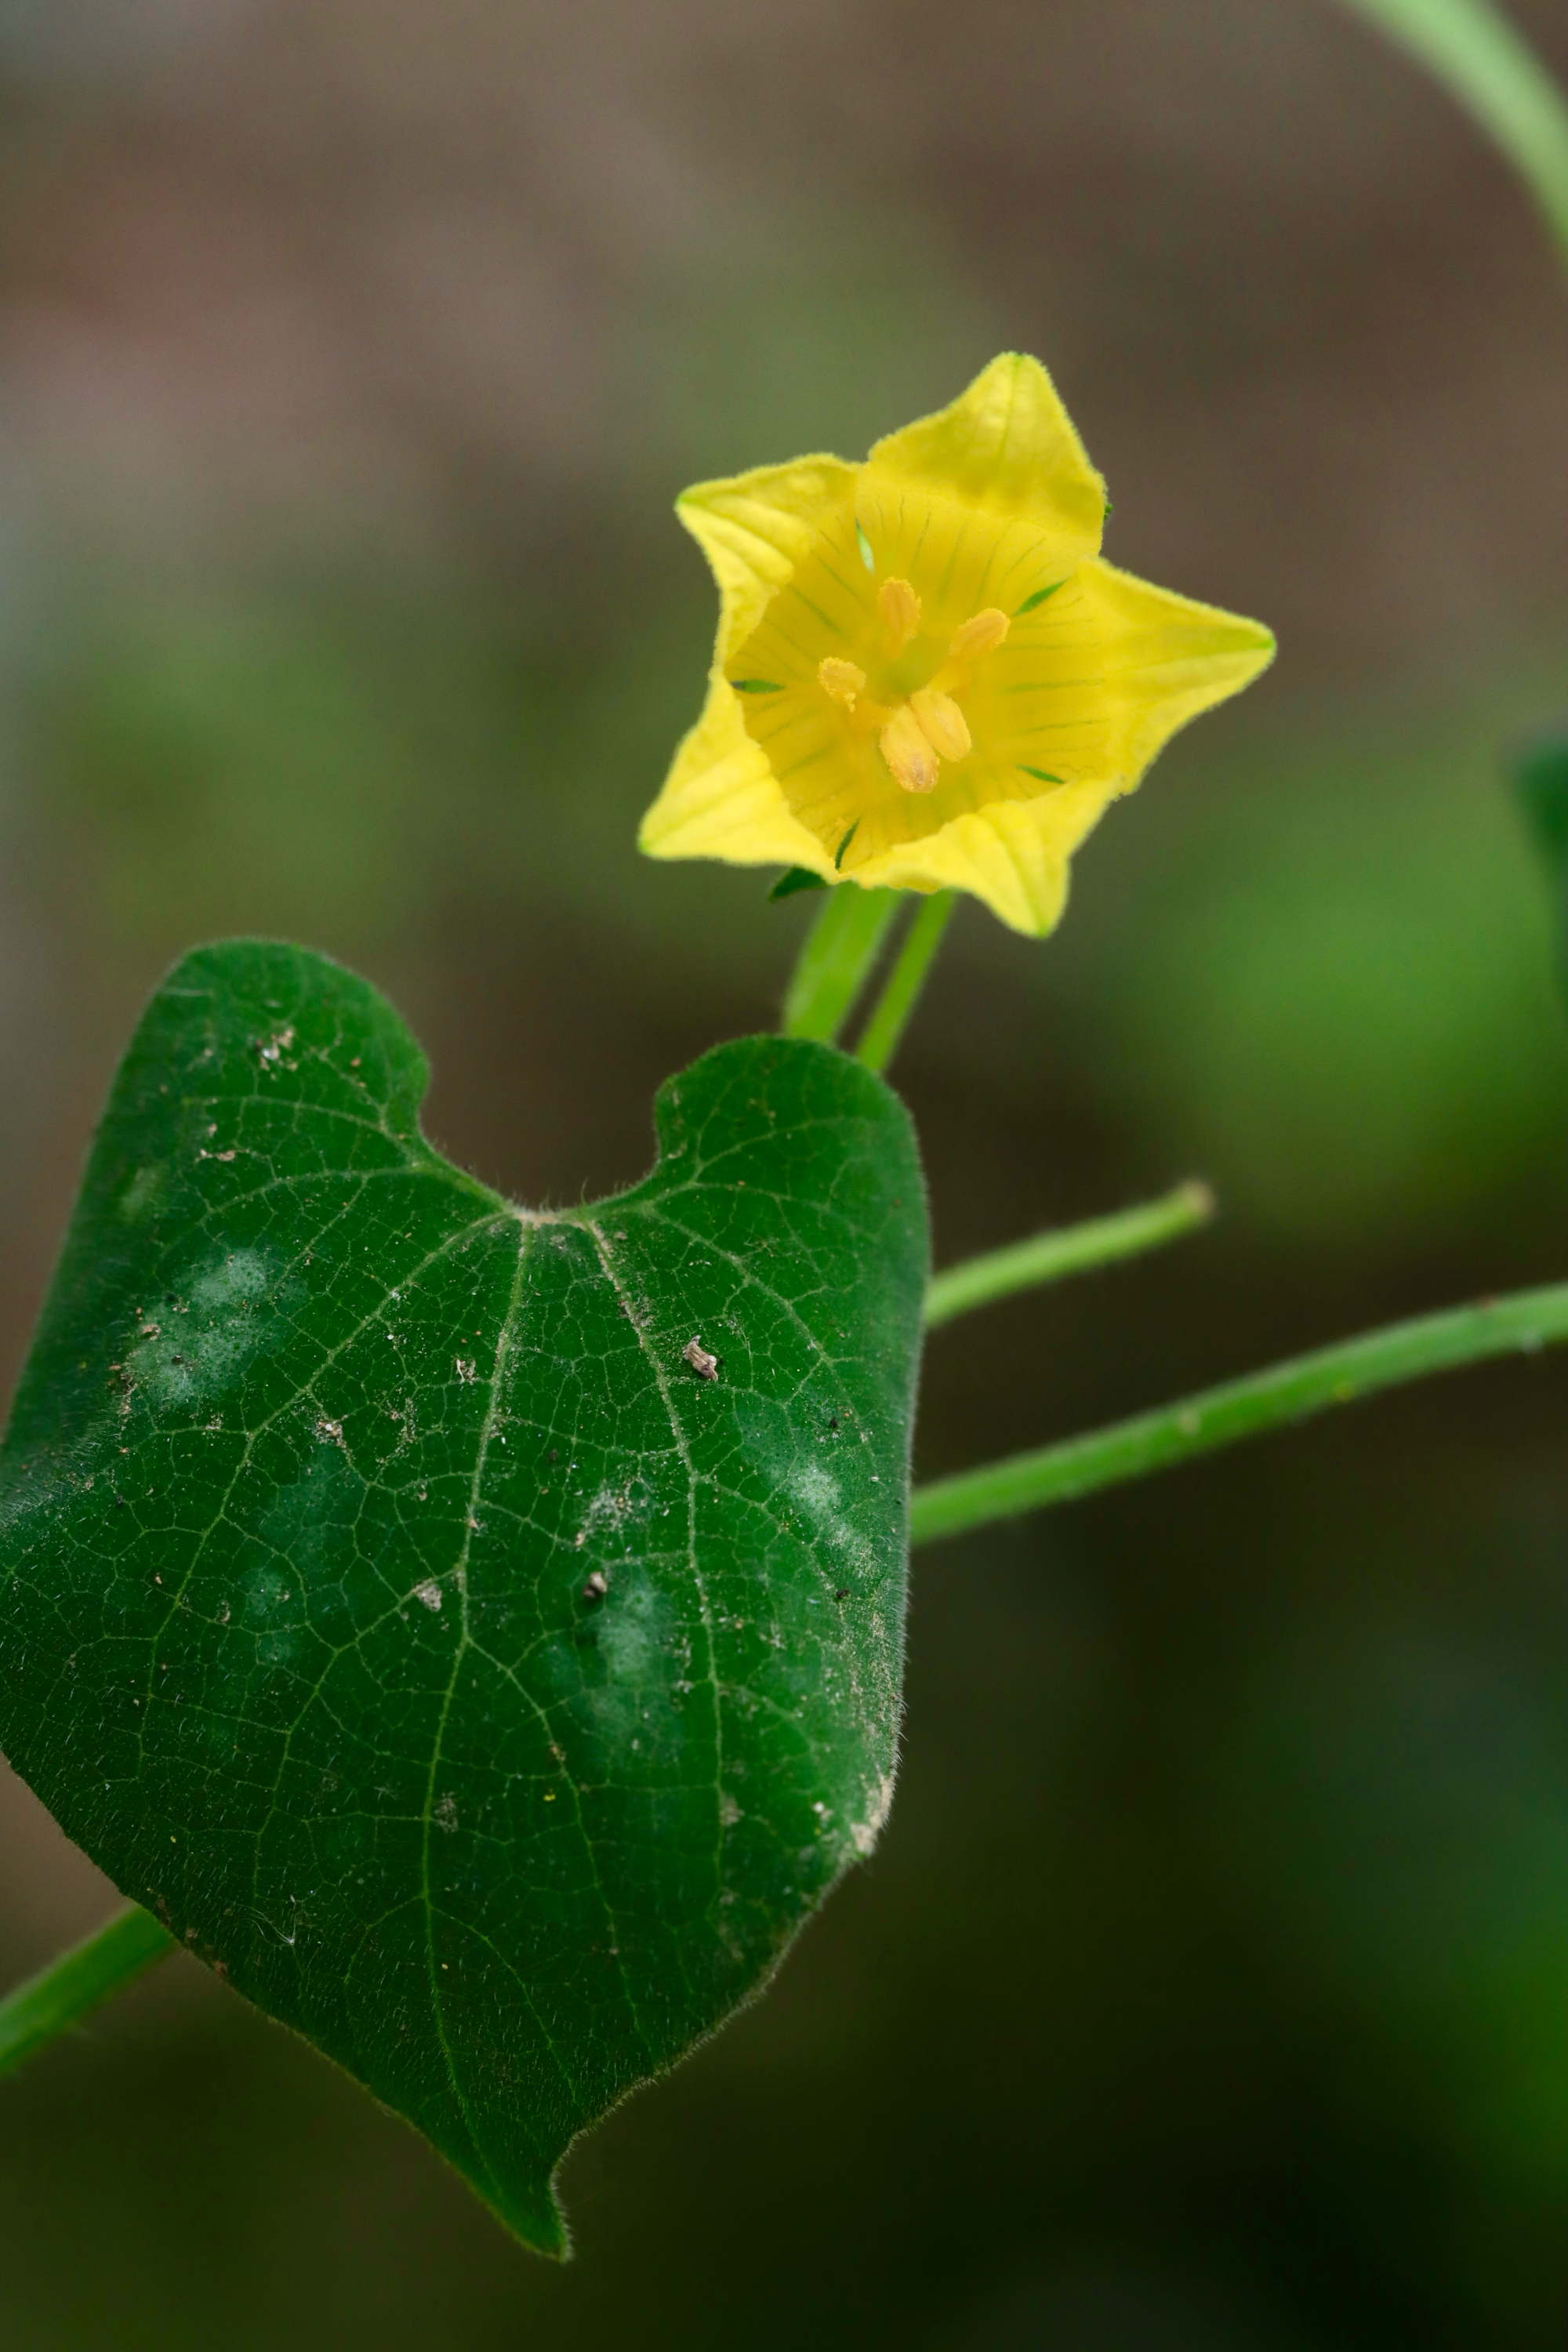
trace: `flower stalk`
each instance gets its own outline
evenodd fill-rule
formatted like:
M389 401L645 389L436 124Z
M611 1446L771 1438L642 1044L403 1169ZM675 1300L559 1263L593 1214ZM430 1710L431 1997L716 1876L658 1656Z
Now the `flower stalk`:
M899 905L901 893L892 890L868 891L851 885L832 890L803 945L785 995L781 1028L785 1036L834 1043L866 986Z
M886 1072L921 995L932 963L956 905L956 892L950 890L932 894L922 901L857 1046L857 1058L877 1074Z

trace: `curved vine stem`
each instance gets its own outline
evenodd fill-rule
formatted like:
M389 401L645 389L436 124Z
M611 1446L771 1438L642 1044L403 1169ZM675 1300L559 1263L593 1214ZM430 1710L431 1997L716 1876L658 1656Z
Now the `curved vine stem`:
M59 2035L81 2024L97 2008L127 1988L175 1948L175 1940L146 1909L132 1905L0 2000L0 2076L9 2073Z
M1568 100L1512 23L1488 0L1342 0L1342 4L1374 25L1428 68L1480 125L1526 183L1555 238L1564 260L1568 262Z
M1508 1352L1529 1352L1568 1340L1568 1282L1417 1318L1304 1355L1121 1423L916 1488L910 1501L910 1541L927 1543L1077 1497L1134 1478L1392 1385Z
M928 1329L1008 1296L1160 1246L1194 1231L1212 1220L1216 1206L1209 1186L1196 1181L1184 1183L1159 1200L1122 1212L1039 1234L1024 1241L963 1262L933 1276L928 1287L924 1318Z

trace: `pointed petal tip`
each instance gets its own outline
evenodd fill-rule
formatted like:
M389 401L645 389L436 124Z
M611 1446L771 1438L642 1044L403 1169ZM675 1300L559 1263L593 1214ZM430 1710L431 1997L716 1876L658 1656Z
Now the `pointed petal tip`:
M949 406L879 440L868 457L868 468L1026 522L1059 540L1064 561L1069 562L1098 550L1106 509L1106 489L1044 365L1029 354L1008 352L994 356Z
M1234 640L1234 649L1237 654L1253 656L1258 661L1260 668L1268 665L1277 656L1279 648L1276 635L1268 625L1247 615L1232 613L1223 608L1199 606L1198 610L1213 614L1215 622L1226 624Z
M815 513L825 501L844 493L857 467L831 453L817 451L791 459L751 467L734 476L706 478L687 486L677 494L673 508L679 516L689 509L703 513L730 507L735 500L767 507L792 517Z

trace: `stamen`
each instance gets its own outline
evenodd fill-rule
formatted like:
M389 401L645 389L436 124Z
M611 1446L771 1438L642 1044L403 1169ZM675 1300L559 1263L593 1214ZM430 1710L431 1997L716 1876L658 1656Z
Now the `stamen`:
M919 633L921 602L907 579L889 578L883 583L879 593L879 604L894 655L900 654Z
M961 707L950 696L930 686L915 692L910 698L911 708L923 733L941 758L953 762L967 758L973 747L971 733Z
M938 780L939 757L907 703L896 709L878 738L882 755L899 785L910 793L925 793L933 790Z
M830 698L853 709L857 698L865 688L867 682L866 673L854 664L845 659L829 656L820 661L817 672L819 685Z
M1008 616L998 608L985 608L972 616L955 632L949 647L950 656L959 659L973 659L999 646L1006 638L1009 629Z

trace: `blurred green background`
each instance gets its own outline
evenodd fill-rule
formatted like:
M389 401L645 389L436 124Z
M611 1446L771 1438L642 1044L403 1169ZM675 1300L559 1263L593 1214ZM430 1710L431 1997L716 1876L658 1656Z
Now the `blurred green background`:
M633 825L701 696L711 592L668 507L684 480L824 446L853 456L1013 345L1050 364L1115 495L1114 560L1275 625L1282 658L1260 688L1182 741L1081 856L1067 924L1042 947L965 910L898 1070L926 1139L941 1259L1205 1173L1226 1216L1184 1249L970 1319L932 1342L918 1447L927 1474L1084 1424L1391 1314L1564 1272L1568 1055L1545 892L1499 778L1507 744L1568 705L1568 304L1525 199L1442 98L1321 0L8 0L0 13L0 1375L9 1391L109 1073L146 991L183 947L236 929L295 935L373 974L432 1051L432 1134L521 1198L565 1200L641 1172L656 1082L718 1037L770 1022L810 900L769 908L766 875L638 864ZM424 2147L321 2063L182 1960L0 2092L0 2343L38 2352L342 2347L910 2347L917 2352L1247 2352L1559 2346L1568 2210L1568 1719L1563 1695L1567 1367L1560 1360L1470 1373L916 1561L903 1779L884 1845L805 1938L766 2000L574 2154L565 2174L580 2259L558 2273L517 2252ZM14 1780L0 1787L0 1965L14 1976L104 1916L108 1890ZM1516 0L1515 17L1568 72L1558 0Z

